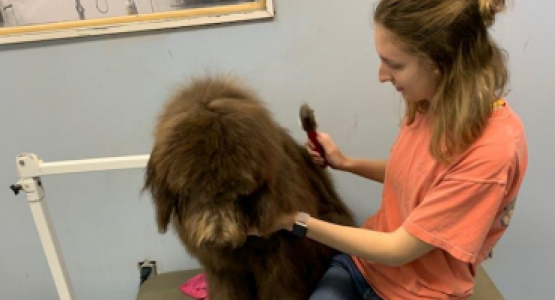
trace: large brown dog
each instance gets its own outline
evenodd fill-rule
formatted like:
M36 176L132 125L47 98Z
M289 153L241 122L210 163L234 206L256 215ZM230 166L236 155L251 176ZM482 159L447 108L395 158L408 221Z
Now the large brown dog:
M206 273L211 300L235 299L247 300L254 299L305 300L322 277L336 251L306 238L299 238L286 231L268 233L278 215L302 210L318 218L339 224L353 225L353 217L336 192L328 174L313 162L304 147L294 141L287 131L276 123L269 111L254 92L234 80L222 77L208 77L194 80L183 88L166 104L158 118L154 135L154 145L146 170L144 189L152 193L159 231L165 233L171 220L182 242L191 255L198 258ZM259 228L262 237L246 236L249 227Z

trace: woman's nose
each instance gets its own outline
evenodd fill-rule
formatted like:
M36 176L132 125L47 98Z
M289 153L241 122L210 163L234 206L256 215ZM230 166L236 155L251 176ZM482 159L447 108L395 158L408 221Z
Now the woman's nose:
M382 64L379 69L379 78L380 82L385 83L383 82L391 81L392 79L391 75L389 74Z

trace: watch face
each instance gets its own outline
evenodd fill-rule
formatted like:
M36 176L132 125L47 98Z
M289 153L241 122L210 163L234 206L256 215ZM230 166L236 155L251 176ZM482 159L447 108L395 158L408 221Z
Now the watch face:
M298 236L300 237L304 237L306 235L307 227L301 224L295 223L293 229L293 233Z

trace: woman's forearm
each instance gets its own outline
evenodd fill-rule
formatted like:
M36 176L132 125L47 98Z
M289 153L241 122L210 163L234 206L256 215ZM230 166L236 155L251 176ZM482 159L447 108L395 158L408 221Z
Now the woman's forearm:
M399 260L397 253L394 250L393 239L390 233L386 233L374 231L353 227L342 226L312 218L309 219L308 226L307 237L338 250L361 258L367 260L386 265L394 266L398 264Z
M383 183L385 176L385 171L387 166L388 160L372 160L351 158L347 158L342 166L339 166L341 170L355 174L369 179L378 182Z
M432 250L434 247L421 241L410 234L401 227L397 230L393 232L380 232L361 228L338 225L309 217L307 223L307 237L345 253L356 256L365 260L393 267L406 264Z

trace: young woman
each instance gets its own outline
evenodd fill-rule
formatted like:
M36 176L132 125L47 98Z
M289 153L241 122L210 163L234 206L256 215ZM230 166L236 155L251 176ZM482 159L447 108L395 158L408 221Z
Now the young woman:
M382 205L375 215L370 216L360 228L345 227L321 221L302 212L280 218L274 229L293 230L296 225L306 226L306 237L336 248L343 253L337 256L311 298L319 300L351 299L466 299L472 294L476 267L488 256L496 243L506 231L527 166L527 148L523 126L519 118L503 98L508 75L503 55L487 31L495 19L495 15L505 9L505 0L381 0L374 13L376 49L382 63L379 70L380 82L389 82L401 93L406 103L405 119L387 161L356 159L345 156L325 132L318 135L325 152L325 157L332 168L356 174L383 183ZM313 151L313 145L307 141L307 148L316 163L322 163L323 158Z

